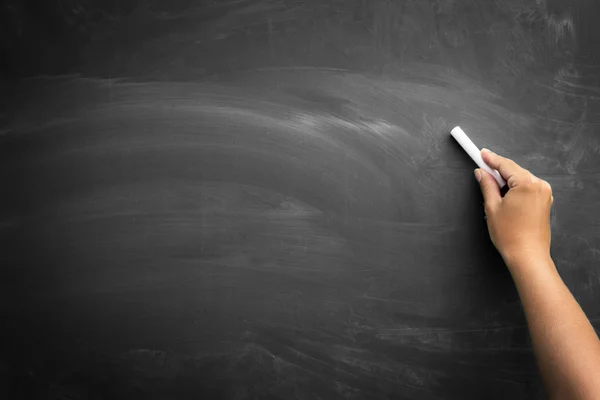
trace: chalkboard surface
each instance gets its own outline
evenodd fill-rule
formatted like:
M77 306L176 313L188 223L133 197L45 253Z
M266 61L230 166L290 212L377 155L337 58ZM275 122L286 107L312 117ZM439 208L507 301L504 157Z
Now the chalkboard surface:
M459 124L478 145L511 157L554 186L553 255L563 277L594 324L600 320L600 214L598 210L600 167L600 92L596 27L591 18L599 8L590 1L439 1L413 0L174 2L133 1L117 11L72 0L65 15L74 35L60 60L34 48L41 61L22 67L29 79L4 79L0 124L0 266L1 310L0 397L14 399L527 399L543 397L520 303L504 265L489 241L471 161L451 139L449 129ZM18 64L36 58L14 48L6 77L19 75ZM50 13L35 16L17 1L22 21L49 19Z

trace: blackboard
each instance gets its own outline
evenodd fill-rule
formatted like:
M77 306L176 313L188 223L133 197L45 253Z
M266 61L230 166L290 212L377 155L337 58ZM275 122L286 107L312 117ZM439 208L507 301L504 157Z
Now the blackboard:
M0 209L2 322L0 368L6 398L301 399L527 399L544 397L519 300L509 275L488 238L479 191L472 173L474 166L448 134L458 124L480 145L512 158L554 186L553 255L563 278L595 325L599 316L600 214L597 210L600 139L595 132L600 122L596 6L590 1L510 0L501 2L459 1L246 1L223 3L184 1L164 5L142 1L101 13L86 28L85 40L70 40L67 60L27 67L24 80L14 62L4 78L0 138Z

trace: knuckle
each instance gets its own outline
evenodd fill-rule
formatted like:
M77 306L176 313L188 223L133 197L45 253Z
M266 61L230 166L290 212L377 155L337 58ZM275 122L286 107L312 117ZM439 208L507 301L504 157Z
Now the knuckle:
M549 183L542 179L536 178L537 182L536 183L537 188L540 193L550 195L551 193L551 187L549 184Z
M537 182L537 178L531 174L527 170L523 170L522 174L519 177L520 186L524 188L523 189L531 191L535 191L536 189Z
M533 175L530 172L529 175L529 182L530 184L535 186L539 186L540 183L538 178Z
M552 192L552 188L550 184L546 181L545 180L541 180L543 188L544 191L551 194Z

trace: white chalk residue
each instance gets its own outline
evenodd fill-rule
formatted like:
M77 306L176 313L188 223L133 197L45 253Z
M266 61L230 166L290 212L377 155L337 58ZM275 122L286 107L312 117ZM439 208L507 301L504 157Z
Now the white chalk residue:
M537 4L541 7L545 21L555 44L559 43L563 40L567 39L575 41L575 33L573 16L569 12L565 12L560 15L551 13L548 9L546 0L537 0Z

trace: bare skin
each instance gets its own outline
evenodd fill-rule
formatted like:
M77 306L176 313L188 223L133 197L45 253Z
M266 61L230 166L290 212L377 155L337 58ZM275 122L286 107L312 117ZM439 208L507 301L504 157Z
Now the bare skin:
M600 399L600 342L591 324L559 275L550 254L550 211L553 199L550 185L519 166L513 161L483 149L482 156L487 164L498 171L506 180L510 189L505 197L501 197L500 191L494 178L483 170L475 169L475 176L479 183L483 194L489 233L492 241L502 256L514 280L522 302L539 368L550 399L586 400Z

